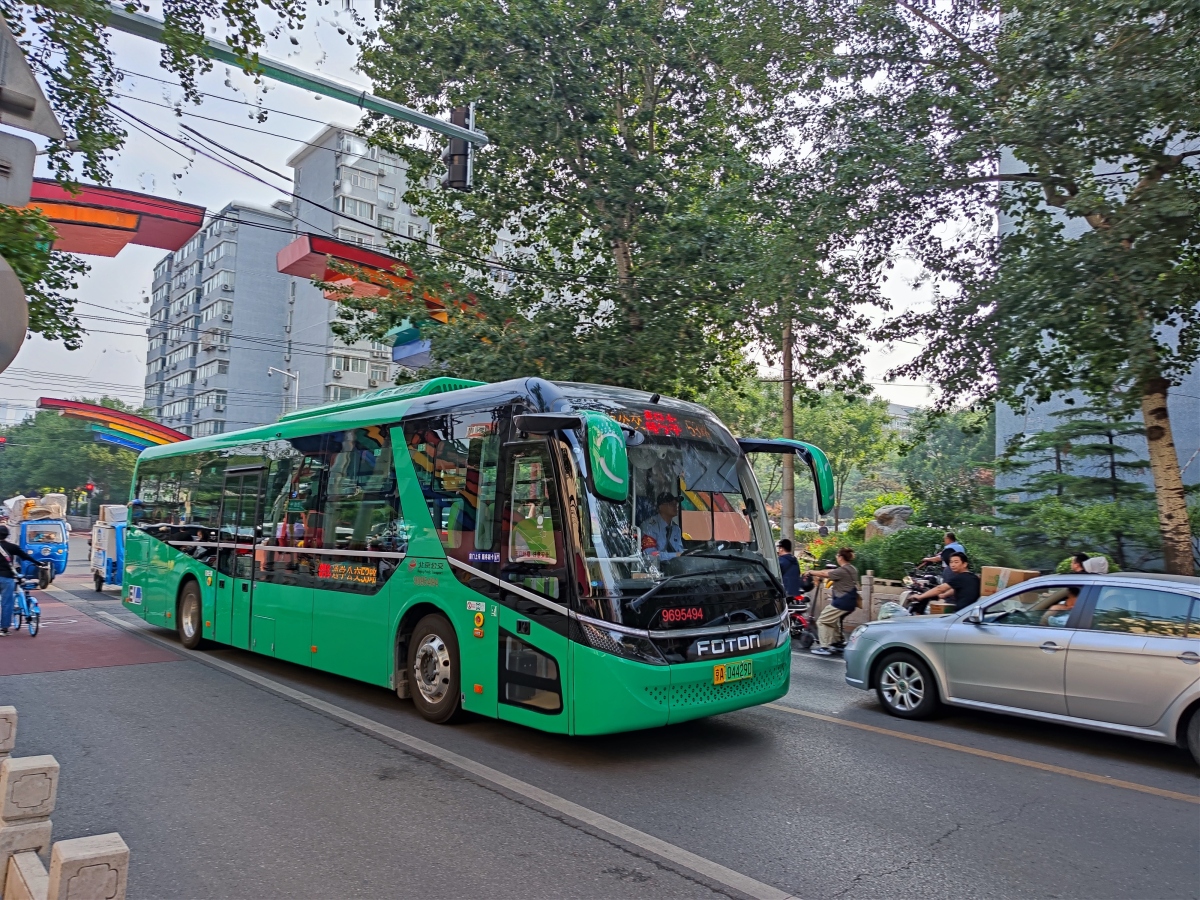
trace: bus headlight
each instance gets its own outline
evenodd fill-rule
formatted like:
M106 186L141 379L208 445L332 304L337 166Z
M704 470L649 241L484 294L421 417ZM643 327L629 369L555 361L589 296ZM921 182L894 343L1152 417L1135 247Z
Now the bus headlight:
M622 629L610 628L594 620L586 621L576 619L581 642L597 650L641 662L658 665L667 665L667 662L658 649L648 637L631 633Z

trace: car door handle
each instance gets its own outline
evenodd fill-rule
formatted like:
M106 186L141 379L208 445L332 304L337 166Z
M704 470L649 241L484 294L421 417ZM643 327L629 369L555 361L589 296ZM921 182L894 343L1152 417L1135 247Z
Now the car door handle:
M1051 641L1046 641L1039 646L1044 652L1053 653L1061 649L1058 645Z
M1195 664L1200 663L1200 654L1191 651L1187 651L1176 657L1180 660L1188 664Z

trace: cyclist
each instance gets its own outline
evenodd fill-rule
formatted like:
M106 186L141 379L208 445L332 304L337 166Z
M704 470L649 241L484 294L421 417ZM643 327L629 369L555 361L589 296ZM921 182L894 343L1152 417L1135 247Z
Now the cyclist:
M7 635L10 629L14 606L16 581L20 576L19 564L14 561L18 558L24 559L35 564L39 563L35 558L19 546L8 541L10 532L7 526L0 524L0 636Z

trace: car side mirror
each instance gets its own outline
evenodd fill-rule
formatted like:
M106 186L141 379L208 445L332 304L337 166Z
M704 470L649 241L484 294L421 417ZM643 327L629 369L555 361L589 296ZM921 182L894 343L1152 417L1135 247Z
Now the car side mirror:
M964 620L966 623L980 625L984 622L982 607L977 606L970 610Z

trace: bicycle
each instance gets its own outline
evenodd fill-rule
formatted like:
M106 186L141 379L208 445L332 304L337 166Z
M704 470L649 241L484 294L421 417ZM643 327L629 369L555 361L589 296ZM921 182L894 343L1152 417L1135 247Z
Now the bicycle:
M36 637L40 628L40 606L35 596L28 592L38 585L36 581L27 581L23 578L16 578L14 613L16 631L20 631L22 624L26 626L31 637Z

